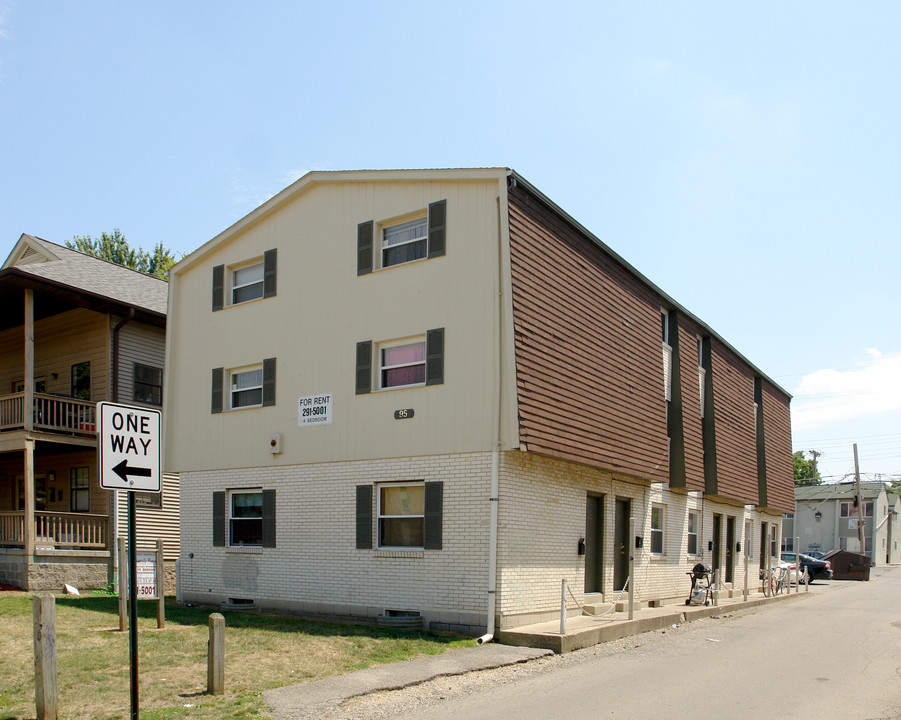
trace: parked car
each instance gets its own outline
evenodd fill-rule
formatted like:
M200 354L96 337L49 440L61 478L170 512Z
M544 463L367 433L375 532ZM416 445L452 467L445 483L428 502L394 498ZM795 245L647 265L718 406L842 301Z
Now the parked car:
M809 551L806 553L802 553L807 555L816 559L824 559L826 554L820 551Z
M827 560L822 560L803 553L801 553L800 558L802 571L806 568L811 582L815 579L830 579L832 575L831 563ZM784 552L780 555L782 560L791 563L797 563L797 558L796 553L790 552Z

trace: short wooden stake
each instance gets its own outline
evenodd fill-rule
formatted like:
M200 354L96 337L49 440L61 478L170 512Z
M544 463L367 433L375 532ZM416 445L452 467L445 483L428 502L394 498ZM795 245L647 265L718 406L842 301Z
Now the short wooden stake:
M214 613L209 616L208 668L208 682L207 693L213 695L224 694L224 638L225 620L223 615L219 613Z
M33 597L33 623L35 678L35 699L37 720L58 720L57 670L57 656L55 622L55 599L52 594L44 593Z
M158 628L165 628L165 589L164 560L163 543L162 539L157 539L156 556L157 599L157 618Z

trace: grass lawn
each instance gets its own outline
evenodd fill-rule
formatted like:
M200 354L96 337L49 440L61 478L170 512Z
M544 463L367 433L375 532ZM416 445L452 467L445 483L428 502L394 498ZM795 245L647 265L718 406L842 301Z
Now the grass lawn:
M168 720L176 718L229 719L263 717L262 691L271 688L471 645L475 641L455 635L316 622L297 619L225 611L225 695L206 696L208 617L213 610L179 607L167 599L165 629L156 629L155 601L138 602L139 625L140 717L144 720ZM118 633L118 598L97 595L77 597L61 596L56 599L59 703L60 717L70 720L99 720L130 717L130 673L128 632ZM32 600L29 593L2 592L0 602L0 720L35 717Z

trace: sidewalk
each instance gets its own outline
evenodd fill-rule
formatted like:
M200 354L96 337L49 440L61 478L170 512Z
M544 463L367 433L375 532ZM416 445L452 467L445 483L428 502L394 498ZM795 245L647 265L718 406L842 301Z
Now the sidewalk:
M272 708L271 717L277 720L303 720L321 717L349 698L384 690L393 690L419 684L438 677L456 675L526 662L555 653L562 653L617 639L708 617L726 614L775 602L794 601L828 589L830 584L820 583L810 586L809 592L782 594L769 598L754 593L746 603L742 598L721 598L718 606L694 606L676 605L636 609L633 620L628 620L628 612L614 612L602 618L588 616L568 617L566 627L566 636L560 636L560 620L499 631L494 643L452 650L442 654L374 667L345 675L265 691L262 698Z
M806 592L803 585L799 594L793 586L792 593L766 597L759 593L752 593L745 602L741 595L729 599L722 593L718 605L702 606L688 606L681 604L636 608L632 620L628 620L628 611L616 612L600 617L586 615L568 616L566 623L566 635L560 635L560 619L552 621L503 630L497 633L497 641L508 645L541 648L545 648L559 654L614 640L700 619L734 612L775 602L791 601L802 598L829 587L826 583L811 584Z

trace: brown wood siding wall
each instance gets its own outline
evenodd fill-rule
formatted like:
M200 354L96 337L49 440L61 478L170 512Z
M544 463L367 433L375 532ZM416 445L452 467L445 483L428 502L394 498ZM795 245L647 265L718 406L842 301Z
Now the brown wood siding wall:
M702 424L697 353L698 327L680 313L679 318L679 348L680 356L683 424L683 432L685 451L686 487L690 490L705 490L704 467L704 453L702 433Z
M526 449L656 481L668 481L668 461L659 302L653 293L547 207L518 188L511 188L509 196L510 237L520 438Z
M794 489L789 398L765 379L762 384L767 487L767 507L784 512L794 512Z
M754 400L754 374L740 359L716 338L712 338L712 365L714 396L717 463L717 494L757 505L759 495L758 486Z
M91 401L107 400L110 372L108 315L98 313L84 309L75 309L35 322L35 376L46 379L46 391L52 394L69 395L71 390L71 365L85 361L91 361ZM24 380L24 329L22 325L0 333L0 395L12 392L14 382Z

